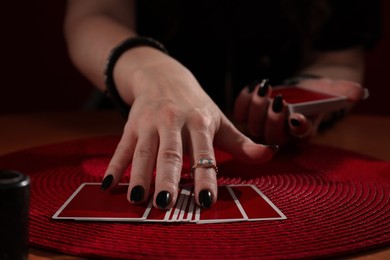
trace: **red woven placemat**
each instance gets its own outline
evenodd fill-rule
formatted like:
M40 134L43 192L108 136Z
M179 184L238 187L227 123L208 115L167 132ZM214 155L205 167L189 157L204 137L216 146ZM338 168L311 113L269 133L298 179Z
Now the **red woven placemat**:
M220 169L219 176L219 184L246 183L255 184L287 216L288 220L278 221L250 222L200 225L195 224L107 223L64 221L55 221L50 218L82 182L100 182L102 176L120 137L105 137L43 146L14 153L0 157L0 167L18 170L31 176L30 244L34 246L87 257L124 259L129 258L199 258L255 258L270 259L338 256L390 244L390 163L347 151L323 146L311 145L302 150L282 151L270 162L262 165L250 166L241 164L222 152L216 151L217 162ZM188 158L185 158L183 173L189 172ZM123 181L129 180L127 175Z

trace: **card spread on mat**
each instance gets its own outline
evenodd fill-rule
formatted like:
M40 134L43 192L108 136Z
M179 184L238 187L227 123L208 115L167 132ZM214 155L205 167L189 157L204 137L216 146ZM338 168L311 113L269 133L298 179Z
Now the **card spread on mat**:
M272 89L271 99L278 95L282 95L284 99L287 103L288 107L290 113L300 113L308 116L328 112L332 112L347 107L347 98L343 96L338 96L331 94L323 92L311 90L306 88L295 86L286 86L288 87L281 86Z
M218 201L209 209L204 209L196 205L192 187L185 187L181 188L175 205L169 211L164 211L153 207L152 199L140 205L135 205L128 202L127 197L127 184L120 184L117 188L110 191L101 191L100 187L101 183L84 183L76 190L53 216L53 219L66 219L90 221L161 222L180 222L203 223L220 223L244 221L281 220L287 218L255 185L224 185L218 187Z

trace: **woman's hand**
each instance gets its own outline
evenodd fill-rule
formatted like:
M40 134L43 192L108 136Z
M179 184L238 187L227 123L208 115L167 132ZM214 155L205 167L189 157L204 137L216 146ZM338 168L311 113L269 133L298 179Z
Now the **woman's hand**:
M282 145L292 141L298 141L307 140L311 137L316 134L319 126L328 115L326 114L319 114L308 118L301 114L297 113L289 114L284 100L282 96L277 96L273 99L271 99L272 88L269 84L267 79L260 82L255 82L242 90L236 101L234 111L234 115L237 120L246 124L249 132L254 138L269 144L277 144ZM334 80L327 78L320 78L318 79L309 79L300 81L298 85L308 89L330 93L347 97L350 104L348 108L360 100L366 97L367 93L366 89L362 88L360 84L354 82L342 80Z
M178 186L181 175L184 152L189 154L193 165L203 159L209 159L216 164L213 145L230 153L245 162L254 163L261 163L271 159L276 147L270 147L255 143L238 131L203 90L192 74L182 65L164 54L152 56L159 57L144 63L131 73L131 80L127 81L131 86L133 101L131 110L120 141L105 174L102 185L102 189L116 186L130 163L132 164L131 174L128 192L128 200L133 203L139 203L147 200L155 167L156 171L154 198L154 206L163 209L169 209L174 205L178 195ZM217 201L217 184L216 169L199 167L194 170L195 199L198 205L207 208ZM126 91L122 86L122 93Z

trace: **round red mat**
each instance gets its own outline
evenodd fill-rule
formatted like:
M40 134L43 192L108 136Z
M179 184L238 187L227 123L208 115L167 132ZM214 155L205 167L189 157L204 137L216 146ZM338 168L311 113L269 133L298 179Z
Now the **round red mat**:
M342 150L323 146L311 145L300 151L282 151L270 162L262 165L252 166L240 164L225 153L217 151L216 155L220 170L219 177L219 184L246 183L255 184L287 216L287 220L217 224L197 224L106 223L66 221L55 221L50 218L82 182L100 182L102 176L118 141L118 137L106 137L51 145L25 150L0 157L0 168L12 168L28 174L31 178L30 245L85 257L108 258L248 258L274 259L339 256L390 244L390 163ZM189 172L188 158L185 158L183 173Z

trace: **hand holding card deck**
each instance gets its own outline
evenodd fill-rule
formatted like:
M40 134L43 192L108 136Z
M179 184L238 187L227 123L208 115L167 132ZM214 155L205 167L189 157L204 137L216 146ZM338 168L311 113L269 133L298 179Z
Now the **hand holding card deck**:
M226 185L218 187L218 201L209 209L204 209L196 205L192 187L186 186L180 189L178 198L174 207L167 211L154 208L152 204L152 199L145 203L137 205L129 203L126 198L126 194L127 184L121 184L111 192L103 192L100 188L100 183L84 183L77 189L53 216L53 219L62 220L67 219L89 221L108 221L137 222L177 222L200 223L221 223L243 221L282 220L287 218L255 185Z
M280 86L272 89L271 99L278 95L282 95L287 104L290 113L300 113L306 116L318 115L322 113L331 112L339 110L346 107L348 102L346 97L319 91L315 91L307 88L296 86Z

